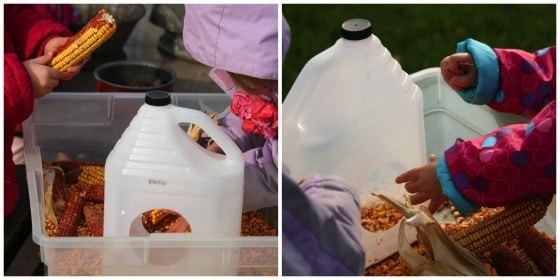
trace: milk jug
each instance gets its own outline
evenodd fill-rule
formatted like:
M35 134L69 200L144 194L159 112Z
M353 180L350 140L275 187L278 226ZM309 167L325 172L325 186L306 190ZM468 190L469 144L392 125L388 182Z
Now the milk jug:
M371 23L364 19L352 19L342 23L341 36L334 45L312 58L302 69L282 105L283 114L282 145L284 170L296 181L314 173L339 175L361 189L361 205L378 201L371 193L376 192L401 199L406 191L403 186L394 183L394 177L407 170L427 163L424 129L422 92L372 32ZM366 264L372 264L395 252L397 248L398 225L384 232L374 234L364 229L362 234L363 244L366 250ZM407 233L410 239L414 239L414 233Z
M232 140L204 113L200 111L172 105L170 94L162 91L151 91L146 94L145 101L106 159L105 176L104 237L127 237L131 235L142 235L138 217L146 211L158 208L173 210L185 218L192 228L191 236L218 237L231 237L240 236L244 175L244 163L241 152ZM191 139L178 124L197 124L223 149L225 155L210 152Z

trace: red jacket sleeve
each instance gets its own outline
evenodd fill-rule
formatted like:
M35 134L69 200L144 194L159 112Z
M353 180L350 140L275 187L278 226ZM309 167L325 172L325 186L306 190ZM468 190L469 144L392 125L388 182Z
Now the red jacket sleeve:
M67 37L72 35L69 29L63 25L56 22L49 13L43 10L35 8L35 5L5 5L5 16L4 20L5 28L5 37L9 36L13 44L13 49L4 51L15 52L20 60L24 61L44 54L44 48L46 43L51 39L55 37Z
M479 206L496 207L544 196L556 193L556 76L556 63L555 46L532 53L511 49L494 49L499 63L500 88L495 98L487 105L498 111L534 116L528 124L517 124L503 127L485 135L467 140L457 139L456 143L445 152L445 160L450 181L454 186L453 188L469 201Z
M44 47L49 40L55 37L66 37L72 35L70 31L64 26L55 22L49 14L41 10L35 9L33 5L5 5L4 30L4 105L5 129L9 129L22 122L31 115L34 97L30 78L22 62L44 54Z
M556 47L552 46L532 53L514 49L493 49L498 59L499 65L500 89L493 101L489 102L488 105L497 111L514 113L519 115L534 116L546 106L551 100L555 100L556 96Z
M495 207L556 193L556 101L552 101L528 124L517 124L503 127L486 135L465 141L458 139L455 144L445 152L445 157L450 174L456 189L471 202L481 206Z

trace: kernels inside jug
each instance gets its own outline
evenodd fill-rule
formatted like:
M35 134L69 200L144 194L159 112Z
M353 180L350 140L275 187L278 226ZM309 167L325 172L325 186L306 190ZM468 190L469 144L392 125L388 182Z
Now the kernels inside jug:
M384 202L380 201L376 201L365 204L361 206L361 224L363 228L371 232L378 232L385 231L391 228L397 224L403 217L403 216L397 209L390 205Z

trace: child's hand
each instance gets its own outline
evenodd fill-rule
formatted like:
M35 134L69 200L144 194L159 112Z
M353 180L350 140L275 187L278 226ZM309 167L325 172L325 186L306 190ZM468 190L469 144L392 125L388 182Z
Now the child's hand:
M478 75L472 56L468 53L457 53L446 57L441 61L440 66L442 75L446 83L454 90L458 92L463 90L467 88L471 88L477 86L477 79Z
M32 59L23 62L23 66L24 65L31 79L33 90L34 96L36 99L42 97L51 92L55 87L59 85L59 81L64 75L60 72L55 70L50 66L50 62L53 57L53 53L47 53L49 54Z
M61 48L67 44L71 37L57 37L50 40L45 46L45 54L49 53L55 53ZM64 71L60 80L67 81L71 80L74 76L78 74L85 64L91 59L91 55L85 58L81 63L75 66L69 67L65 73Z
M430 200L428 208L431 213L433 213L438 210L441 205L448 199L442 192L441 185L437 177L436 171L436 167L438 159L434 155L430 155L430 161L427 165L409 170L396 177L395 182L399 184L402 183L406 183L405 187L407 191L414 194L410 198L413 205L421 203Z
M53 53L53 54L57 53L58 50L67 44L71 37L55 37L47 42L45 45L44 52L45 54L49 53Z

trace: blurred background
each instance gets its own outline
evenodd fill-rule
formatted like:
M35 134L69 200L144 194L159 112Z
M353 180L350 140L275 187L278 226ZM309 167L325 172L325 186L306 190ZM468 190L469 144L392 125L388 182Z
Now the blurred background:
M497 48L516 48L532 51L548 46L556 44L556 4L551 4L282 4L282 12L291 27L291 44L283 65L282 90L283 98L287 95L297 76L307 61L317 54L333 45L340 36L340 27L345 20L353 18L364 18L371 22L374 35L378 37L406 72L410 74L429 67L438 67L442 58L454 52L458 42L470 37Z

